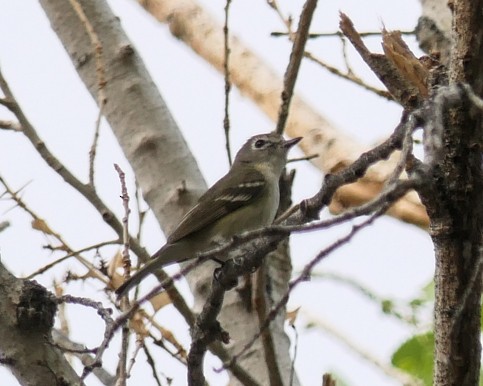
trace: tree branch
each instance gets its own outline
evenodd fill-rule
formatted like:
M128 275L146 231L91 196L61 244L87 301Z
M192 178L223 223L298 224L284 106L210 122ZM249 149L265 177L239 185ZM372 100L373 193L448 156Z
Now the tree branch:
M359 144L335 128L311 106L298 95L294 95L290 113L285 131L290 137L303 136L304 140L300 145L306 154L319 154L318 158L311 161L325 173L333 173L345 168L355 161L368 148ZM181 3L177 0L137 0L140 4L160 22L168 24L171 32L176 38L184 42L199 55L221 72L223 68L223 47L219 42L223 42L222 29L210 14L206 11L194 0L185 0ZM232 35L230 44L231 50L231 81L241 92L252 100L274 121L278 120L279 97L283 89L280 77L236 37ZM334 197L334 204L330 210L359 205L375 197L382 188L389 171L393 169L392 163L386 161L373 166L365 177L356 184L343 186ZM428 224L428 218L417 196L413 194L407 196L393 207L389 214L404 221L426 228Z
M84 385L65 358L62 352L50 344L45 337L50 335L57 307L54 296L43 287L33 282L16 278L0 263L0 363L8 367L21 384L36 386L67 384Z
M275 131L281 135L284 131L285 127L287 123L290 105L294 90L296 80L298 75L306 44L312 18L317 4L317 0L307 0L304 5L300 18L298 28L294 40L289 62L284 77L284 87L281 96L281 103L278 115L277 124Z

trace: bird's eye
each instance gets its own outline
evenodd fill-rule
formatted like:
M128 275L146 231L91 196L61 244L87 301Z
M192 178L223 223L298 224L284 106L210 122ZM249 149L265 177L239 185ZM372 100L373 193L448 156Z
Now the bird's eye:
M265 142L267 141L261 139L257 140L254 144L255 148L261 149L259 148L265 147L263 146L267 143Z

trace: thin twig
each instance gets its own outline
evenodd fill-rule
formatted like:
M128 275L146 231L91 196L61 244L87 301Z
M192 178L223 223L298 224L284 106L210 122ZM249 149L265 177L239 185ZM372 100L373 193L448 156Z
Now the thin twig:
M377 218L386 212L390 206L409 190L423 183L422 178L414 174L413 180L401 181L397 184L395 183L390 186L376 199L369 203L371 205L364 205L364 211L368 214L375 211L367 220L358 225L354 225L351 232L346 236L336 241L324 250L305 267L301 274L293 281L289 285L287 292L269 314L266 320L261 327L259 332L246 344L242 350L233 357L223 368L229 368L241 356L250 348L274 319L279 311L286 305L290 293L294 288L308 277L315 266L317 264L334 250L345 244L362 228L369 225ZM350 211L352 216L358 216L363 214L361 208L355 208ZM312 224L296 227L299 231L303 229L307 230L314 226L319 227L322 222L316 225ZM283 227L288 231L292 227ZM339 216L341 218L349 213ZM356 215L355 211L360 212Z
M290 208L276 219L274 224L281 224L288 218L299 212L301 216L307 214L307 209L312 208L317 209L310 215L314 218L318 218L318 213L324 206L329 204L334 194L339 187L356 181L360 178L364 176L370 166L381 160L386 159L395 151L402 148L404 138L408 130L412 132L416 128L417 120L408 120L408 114L403 113L401 121L387 140L370 150L360 155L358 159L345 169L337 173L326 175L322 189L312 198L302 201L303 206L298 204ZM306 214L302 214L303 210ZM295 223L300 223L296 220Z
M104 107L107 102L107 98L105 94L106 79L105 72L106 67L104 61L102 44L93 26L87 17L80 3L76 0L69 0L72 7L82 23L85 27L87 33L94 50L96 63L96 72L98 91L97 97L99 109L98 115L96 120L93 143L92 144L89 153L89 184L94 187L94 167L98 141L100 128L100 125Z
M319 229L352 219L358 216L375 212L371 217L360 225L355 225L352 232L344 238L338 241L320 253L312 263L305 268L301 276L291 285L290 290L300 282L302 276L306 277L319 261L341 245L352 238L355 233L362 227L370 224L377 217L383 214L389 206L406 193L420 183L419 179L412 179L398 182L389 187L375 200L361 207L353 209L333 219L305 225L281 226L274 226L256 231L248 232L235 238L228 243L203 254L196 260L190 263L179 272L161 283L131 306L131 308L118 318L112 326L106 338L110 339L116 329L132 316L140 306L163 288L167 288L173 285L174 281L178 280L200 263L218 256L226 256L229 251L238 250L239 255L252 258L257 262L257 255L263 256L289 232L305 231ZM214 284L219 289L211 294L212 301L206 303L207 305L216 304L222 299L225 290L238 274L242 273L244 268L248 273L256 263L250 260L246 263L236 257L237 262L235 267L231 266L228 261L223 267ZM275 311L271 311L263 326L266 328L279 310L283 307L289 296L288 292L277 306ZM217 315L216 308L209 311L211 321ZM247 246L247 242L257 242L257 247ZM385 146L390 148L394 145L392 141L388 141ZM320 203L321 199L309 200L309 203ZM230 361L225 365L229 367L235 365L234 361ZM263 237L273 237L272 242L263 239ZM366 154L365 158L366 162L373 159ZM231 272L231 276L225 276L224 271ZM356 163L353 168L356 170L361 166ZM379 149L378 154L382 156L385 152ZM346 172L345 177L350 176L354 171L353 169L350 174ZM207 319L203 318L201 322L204 326ZM328 191L335 191L335 187L331 187ZM344 178L333 180L343 182ZM325 190L321 188L322 195ZM246 345L245 350L250 347ZM222 286L228 284L226 288ZM374 162L376 161L374 153ZM233 267L234 271L230 271ZM254 342L258 337L250 343Z
M404 120L387 141L374 149L362 155L360 159L347 169L326 179L321 191L303 205L304 209L299 216L294 216L296 225L286 226L275 226L260 230L246 233L235 238L228 243L203 254L196 260L187 265L178 273L164 280L147 294L132 305L130 309L123 313L108 330L105 335L105 340L100 347L96 357L96 363L100 363L101 356L113 334L122 325L138 310L141 305L161 290L171 287L176 279L178 280L203 261L221 256L226 257L230 251L237 253L236 264L230 264L231 259L224 265L213 285L219 288L210 295L212 301L206 303L211 309L203 313L210 318L202 317L197 324L203 326L210 321L216 321L217 307L209 306L218 303L238 275L249 271L260 262L261 258L257 260L258 255L263 256L290 232L306 231L318 229L336 224L364 214L375 212L370 219L363 223L367 225L377 216L381 215L390 205L421 182L416 178L417 174L410 180L404 180L390 186L374 201L361 207L353 209L329 221L304 225L300 225L312 218L310 213L319 211L323 206L329 202L337 187L361 177L370 165L387 156L396 149L401 147L406 130L410 130L412 121ZM314 259L314 265L339 245L337 244ZM359 230L362 225L355 225L352 233L347 236L347 241ZM201 354L205 351L202 346L210 342L201 337ZM273 319L273 315L264 322L267 327ZM222 337L223 331L215 329L216 335ZM284 306L283 302L288 299L288 293L285 300L278 305L279 309ZM232 360L228 365L235 366ZM346 240L340 240L341 245ZM292 220L288 224L295 224ZM305 274L309 274L312 267Z
M64 349L72 349L68 350L81 361L84 366L91 364L93 359L91 355L82 353L80 352L85 346L81 344L74 342L71 340L61 332L56 329L52 329L52 341ZM115 383L116 377L108 372L102 367L98 367L93 370L94 375L98 378L101 383L106 386L113 386ZM76 349L79 350L76 353Z
M285 26L287 30L286 35L288 35L290 40L293 41L294 35L294 33L292 29L292 19L289 15L289 17L285 17L282 12L276 0L267 0L267 4L273 9L274 9Z
M180 363L186 366L187 365L186 358L186 351L183 347L182 349L183 353L179 354L181 353L178 351L174 351L176 350L176 346L174 346L174 350L169 347L165 344L165 340L163 335L161 338L157 338L152 334L150 334L150 336L153 340L153 344L155 344ZM163 334L162 330L161 333Z
M119 360L117 368L118 378L116 382L116 386L126 386L126 381L129 376L130 372L127 368L127 355L129 344L130 330L129 326L126 324L122 326L121 333L121 347L119 355ZM127 297L124 297L121 301L121 309L123 310L129 308L129 301ZM136 352L140 349L137 345Z
M122 252L124 273L126 281L130 277L131 263L129 252L130 252L129 218L130 212L129 203L129 195L127 189L125 178L125 174L118 164L114 164L114 167L117 172L118 173L121 185L121 195L124 211L124 215L122 219L123 227L123 248Z
M294 90L295 85L305 48L308 33L314 12L317 4L317 0L307 0L304 5L300 18L297 32L295 36L292 50L287 68L284 77L284 88L281 97L282 101L279 111L276 129L277 133L282 134L284 131L288 117L290 105Z
M271 331L267 329L261 334L261 341L263 349L264 360L268 374L268 383L271 385L284 385L283 376L277 356L276 345ZM254 288L256 299L252 300L256 306L256 310L258 318L258 323L262 323L265 319L271 304L270 294L267 294L267 289L269 286L267 282L268 278L268 262L265 258L263 262L258 269L255 276L255 290Z
M315 158L319 157L319 154L311 154L313 155L303 156L305 157L292 158L287 161L287 164L301 161L308 161Z
M22 130L22 128L19 122L10 120L0 120L0 129L8 131L12 131L21 132Z
M100 130L100 125L102 116L102 112L104 105L101 105L96 122L92 144L89 153L89 184L94 187L95 160L96 156Z
M90 349L84 346L85 345L80 345L72 347L67 347L57 343L51 341L51 345L62 351L66 353L79 354L95 354L96 350L94 347L94 349Z
M10 100L7 98L2 98L4 97L0 98L0 105L5 106L3 107L9 108Z
M339 216L336 221L329 220L313 224L292 227L288 226L280 227L288 231L299 231L312 230L339 222L346 221L349 217L353 218L374 212L369 219L358 225L354 225L351 232L346 236L338 240L322 251L308 264L297 278L289 284L289 287L286 293L275 307L270 312L265 321L260 328L260 330L243 348L240 352L235 355L229 363L224 365L223 368L228 368L250 348L274 319L276 315L286 304L288 300L290 292L300 283L310 276L312 270L322 259L326 257L336 249L345 244L362 228L371 224L374 220L382 215L399 198L422 182L418 180L402 181L398 184L394 184L373 201L361 207L356 208ZM275 230L279 227L272 227L271 229Z
M339 31L334 32L320 33L308 33L308 39L322 38L329 37L340 37L345 36ZM362 37L382 36L382 31L369 31L367 32L361 32L358 34ZM289 36L290 32L275 31L271 33L271 36L276 37ZM397 31L404 35L414 35L416 31L412 30L413 31Z
M308 51L305 51L303 56L324 68L333 74L351 82L388 100L393 100L392 94L385 90L381 90L367 84L360 78L356 76L348 64L347 59L345 61L348 68L347 72L343 72L335 67L326 63ZM274 9L285 26L288 32L280 33L272 33L272 36L288 36L289 40L293 42L296 34L292 30L291 23L288 18L285 17L275 0L268 0L268 4ZM338 31L338 32L329 34L326 36L334 36L341 37L343 42L343 56L344 54L345 41L343 33Z
M66 303L82 305L86 307L95 309L98 315L103 319L107 326L108 326L114 323L114 321L112 318L112 309L104 307L101 302L97 302L87 298L73 296L71 295L63 295L55 299L58 304L62 303Z
M388 91L379 89L370 85L366 83L360 78L351 71L345 73L334 67L324 62L320 59L315 56L310 52L306 51L303 55L308 59L326 69L333 74L338 76L355 84L375 94L388 100L393 101L394 99Z
M160 283L144 296L132 303L130 308L124 311L114 322L114 323L107 328L104 335L104 339L98 350L95 358L91 366L84 368L83 379L91 372L93 368L100 365L102 361L102 357L116 331L128 321L139 310L141 306L163 289L169 290L174 287L174 282L183 278L185 275L196 267L202 262L208 260L209 256L205 259L201 259L188 264L179 272L171 276L166 275Z
M10 226L10 222L8 221L4 221L0 222L0 232L4 231L6 229Z
M108 283L108 279L91 263L80 255L73 252L74 251L67 243L59 233L55 232L52 228L48 226L46 222L31 209L28 206L18 195L17 192L10 188L4 179L0 175L0 182L11 197L15 201L18 206L26 212L33 218L35 223L43 225L45 229L42 231L54 237L61 245L61 249L68 252L69 254L73 256L87 268L91 271L94 276L106 284Z
M31 124L17 102L8 84L0 70L0 86L5 96L4 100L4 105L12 111L22 126L23 132L46 163L70 185L80 193L95 207L105 221L121 238L123 233L123 226L111 210L105 205L97 194L93 186L83 183L74 176L50 151L46 145L38 135L35 129ZM183 297L179 293L175 286L170 286L167 290L175 306L183 316L190 326L194 318L191 310L186 303ZM85 378L94 368L100 366L102 356L110 341L114 333L120 325L107 328L104 339L92 364L84 369L83 377ZM106 284L109 284L109 280L88 261L79 255L75 255L78 260L83 264L100 280ZM141 260L146 260L150 257L145 250L134 237L130 237L130 245L132 249ZM160 270L156 276L166 279L168 276L164 271ZM73 249L67 248L68 252L73 252ZM65 245L67 244L62 240Z
M187 351L183 345L176 340L171 331L168 330L162 326L154 319L154 315L149 315L144 309L140 309L139 314L148 321L150 325L157 329L162 336L158 339L151 334L150 333L150 337L161 347L166 350L167 353L178 360L181 364L186 365ZM168 342L172 346L173 350L168 349L164 342Z
M399 159L396 165L390 175L385 182L385 187L391 186L393 184L397 182L401 175L405 170L408 159L408 157L412 154L413 148L412 134L417 126L417 119L412 113L408 118L408 123L405 127L405 130L402 141L402 148Z
M71 257L75 257L80 254L94 249L98 249L105 246L110 245L119 245L122 240L116 239L114 240L102 242L89 246L83 248L72 252L44 266L25 277L25 279L29 280L40 274L41 274L52 268L56 265L62 262Z
M384 214L391 205L410 190L424 183L424 179L415 172L410 180L405 180L392 184L385 189L376 199L369 203L360 207L355 208L337 217L339 221L344 220L345 215L349 218L354 218L363 214L367 214L374 213L366 220L358 225L354 225L351 232L344 237L338 240L322 251L308 264L304 268L301 274L289 284L288 289L285 294L277 304L270 312L257 334L244 346L240 352L233 356L231 360L222 367L228 368L250 349L254 343L275 318L278 312L286 305L291 291L308 277L313 269L319 262L333 251L346 243L361 229L371 224L377 218ZM314 224L296 225L297 231L308 230L313 230L312 226L319 227L331 223L331 220L327 221L322 221ZM411 120L400 126L399 136L404 138L404 134L413 127L414 123ZM296 231L289 226L282 227L288 231ZM322 197L324 188L320 191ZM310 202L312 199L306 200ZM313 202L317 202L316 198ZM321 201L326 203L326 200Z
M381 216L388 207L384 207L360 224L353 226L351 231L345 236L337 240L323 250L308 264L304 268L301 275L289 283L288 289L275 306L272 308L263 324L260 326L260 330L251 338L237 354L233 355L231 359L220 368L216 370L218 372L224 369L228 369L253 346L253 344L257 341L264 330L269 327L270 323L274 320L276 316L287 303L291 292L301 283L306 281L307 278L314 267L323 259L329 255L335 250L348 243L360 230L369 225L377 218Z
M345 237L336 241L322 252L305 267L301 275L290 284L287 292L267 316L258 333L245 345L241 351L225 364L224 368L228 368L234 364L238 358L244 354L253 344L274 319L288 300L291 291L309 276L316 264L335 250L346 243L362 228L369 225L380 216L398 199L408 191L422 182L418 180L404 181L394 184L369 205L364 205L365 214L357 207L350 215L357 216L374 212L369 219L358 225L354 225L351 232ZM236 261L236 268L232 267L227 263L221 268L216 280L212 284L212 290L196 325L200 330L198 341L194 340L198 335L194 334L190 355L193 355L192 361L199 366L204 354L203 345L207 344L211 339L222 338L225 334L215 322L218 310L222 303L225 291L230 288L230 283L234 283L234 278L229 275L236 275L245 268L247 272L257 265L252 261ZM290 227L272 227L265 230L275 231L284 229L293 231L312 230L322 225L321 223ZM261 244L254 248L250 248L263 257L269 250L269 244ZM203 373L195 368L190 379L195 380L203 379ZM275 246L280 239L276 239ZM246 248L245 253L250 249ZM343 218L343 214L338 217Z
M229 11L231 3L231 0L226 0L225 11L225 18L223 30L224 34L224 65L225 95L225 99L224 118L223 123L225 135L225 143L229 164L231 167L232 163L232 158L230 142L230 126L229 107L231 86L229 64L230 51L229 40Z
M121 239L123 232L123 226L116 216L100 198L93 186L83 183L74 176L50 151L43 140L38 136L37 132L30 122L17 102L0 69L0 86L8 102L6 105L10 110L16 116L23 128L23 132L46 163L50 167L70 185L75 189L96 209L103 219L117 234ZM192 311L176 288L173 286L168 289L169 295L172 300L174 305L178 309L189 325L191 325L194 318ZM150 257L146 251L134 237L130 236L130 246L134 253L142 260L146 261ZM157 275L164 279L169 276L162 270L158 270ZM104 277L101 274L99 277L102 281L107 283ZM79 260L84 264L90 264L84 260ZM96 273L93 266L85 265L91 268Z
M125 174L118 164L114 164L114 168L118 173L121 185L121 196L124 209L124 215L122 219L123 225L123 240L122 259L124 271L124 276L126 280L130 277L131 262L129 253L130 249L129 226L129 217L130 213L129 202L129 195L127 189L125 178ZM119 355L118 372L119 376L116 382L116 386L123 386L126 384L126 380L128 376L127 368L127 353L129 341L130 330L128 326L124 325L122 329L121 350ZM129 301L127 295L121 299L121 310L126 310L129 306Z
M273 227L260 231L250 232L233 240L232 245L242 240L246 242L246 235L252 236L259 232L259 237L265 232L274 231L273 235L279 234L275 240L275 246L283 236L284 232L313 230L325 226L330 226L363 214L368 214L374 211L377 216L381 215L390 205L417 185L418 180L408 180L399 182L389 187L375 200L367 205L351 210L333 220L313 224L277 227ZM235 271L226 276L222 273L218 273L217 280L213 282L213 289L202 313L196 325L200 329L200 333L209 330L213 333L206 335L200 335L198 339L193 339L192 350L192 362L200 365L205 351L204 346L217 337L222 339L225 333L213 324L216 320L216 316L223 299L224 293L230 286L238 272L243 270L243 262L237 261ZM404 122L395 133L384 145L371 153L367 153L361 157L364 161L364 166L356 162L350 172L346 171L342 172L340 177L333 180L341 184L355 176L359 177L363 174L355 173L356 169L366 170L371 161L375 162L381 155L392 152L395 148L400 146L405 133L412 126ZM328 200L320 198L335 191L335 186L327 189L321 189L321 197L307 202L322 204ZM269 251L267 243L264 247L245 248L244 252L251 250L255 251L263 256ZM202 380L203 374L198 365L190 376L192 380ZM247 264L247 270L257 266L250 260ZM227 262L221 271L231 272ZM276 315L271 313L272 318L265 322L266 327ZM147 297L151 296L161 288L155 288ZM356 225L353 229L357 230L360 226ZM279 309L285 304L279 304ZM221 249L228 248L222 245ZM287 293L285 301L289 298ZM325 180L330 185L331 181ZM310 213L309 209L304 213ZM257 242L263 242L259 238ZM316 263L321 259L315 259ZM203 258L208 257L205 253ZM231 361L230 366L235 362Z
M46 163L70 185L85 197L99 212L102 216L105 222L109 224L121 237L122 233L122 226L116 217L100 199L93 188L77 179L53 154L38 135L36 131L17 102L8 84L0 70L0 86L9 101L8 107L13 114L15 114L23 128L23 132ZM136 252L142 254L140 245Z
M106 103L107 99L104 89L107 82L105 74L105 65L103 55L103 49L102 44L93 26L87 17L80 3L76 0L69 0L70 3L75 12L78 16L80 20L84 25L92 45L94 49L96 61L96 71L98 90L98 104L102 107Z
M142 347L147 359L147 361L150 366L152 370L153 377L155 380L158 386L162 386L162 384L158 376L158 373L156 369L156 363L150 351L147 346L143 343ZM167 384L171 383L167 379ZM167 378L166 375L165 378Z
M132 370L136 361L136 358L141 348L144 347L143 339L139 338L135 340L137 341L136 342L134 352L131 357L129 364L126 370L126 377L129 378Z
M341 33L340 38L340 40L342 48L342 55L346 69L346 73L349 75L353 75L354 73L351 66L349 62L348 56L348 52L347 48L348 46L346 38Z

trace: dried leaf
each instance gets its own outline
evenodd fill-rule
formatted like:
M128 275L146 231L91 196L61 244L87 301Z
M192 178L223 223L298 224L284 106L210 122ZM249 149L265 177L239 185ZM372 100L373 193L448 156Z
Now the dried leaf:
M119 249L114 256L109 260L108 267L108 274L110 278L109 285L108 283L109 288L116 289L124 282L124 276L119 273L118 268L122 267L122 254Z
M40 231L46 234L55 235L55 232L51 230L51 229L46 222L42 219L35 218L37 219L32 220L31 225L33 229Z
M149 336L149 332L146 326L143 316L138 312L134 314L134 316L130 319L129 324L130 328L143 338Z
M68 321L66 314L66 303L63 302L59 304L58 311L58 319L60 323L60 330L65 336L69 336L70 332ZM61 283L60 283L55 280L54 283L55 295L60 298L64 293L64 288ZM71 358L69 356L69 362Z
M78 275L71 272L69 272L67 278L66 277L66 282L76 280L85 280L90 278L97 279L99 278L98 274L92 270L90 269L83 275Z
M109 276L111 276L116 272L118 268L122 267L122 254L120 250L118 250L113 257L109 260L108 267L108 272Z
M141 309L136 313L144 319L145 323L151 323L152 327L160 332L161 336L161 341L166 341L176 348L178 356L183 359L187 359L187 353L183 346L177 340L173 333L169 330L163 327L153 319L154 315L152 316L148 315L145 310ZM156 341L153 343L157 343Z
M55 294L57 297L61 297L64 293L64 289L60 283L56 281L54 281L54 286Z
M187 353L183 346L178 342L173 333L169 330L168 330L161 326L157 326L159 331L161 332L163 339L169 342L177 349L177 355L182 358L185 359L187 358Z
M149 300L152 305L154 309L155 313L162 308L167 305L171 304L171 299L167 293L168 292L161 292Z
M299 307L295 309L286 313L286 320L288 321L289 325L293 327L299 312L300 308L301 307Z
M371 53L365 45L360 35L355 28L353 23L347 15L340 13L340 21L339 25L342 32L349 40L362 58L385 86L394 98L406 108L413 107L419 103L420 99L421 93L415 85L414 85L401 74L387 55Z
M428 80L429 72L427 69L411 51L402 38L400 31L395 31L389 32L384 29L382 35L383 41L382 45L386 56L398 70L405 79L419 90L421 96L426 97L428 96L427 80Z

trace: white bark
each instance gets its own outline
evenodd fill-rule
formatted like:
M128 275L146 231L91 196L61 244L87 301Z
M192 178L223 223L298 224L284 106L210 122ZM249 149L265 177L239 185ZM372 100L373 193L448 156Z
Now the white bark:
M51 331L50 318L53 325L53 301L46 290L38 284L15 278L0 262L0 364L7 366L12 372L21 386L38 386L67 384L72 385L82 385L80 379L65 358L62 352L47 341Z
M101 45L106 84L104 90L108 100L104 113L126 156L133 168L146 200L155 213L164 230L168 231L176 225L181 216L194 202L206 188L195 162L177 128L158 91L155 87L140 58L134 50L120 26L119 22L104 1L80 1L81 6ZM86 86L94 98L98 100L95 48L86 31L86 25L82 23L69 2L62 0L41 0L42 6ZM230 351L237 352L259 330L258 321L254 313L247 313L243 304L235 291L230 291L220 317L221 324L234 338ZM257 344L253 349L252 354L237 361L261 384L267 384L267 368L262 348ZM203 268L188 277L198 304L203 304L204 295L212 278L213 268L207 263ZM283 315L278 326L283 349L278 352L283 369L283 379L288 379L290 358L288 352L288 340L283 333ZM216 343L211 349L223 357ZM184 182L187 189L181 189Z
M448 4L448 0L421 0L422 14L419 19L416 31L419 44L422 49L429 54L437 54L443 64L447 65L450 57L452 16Z
M452 18L450 10L448 6L448 0L421 0L422 11L421 16L431 18L435 23L439 30L449 35L451 31Z

